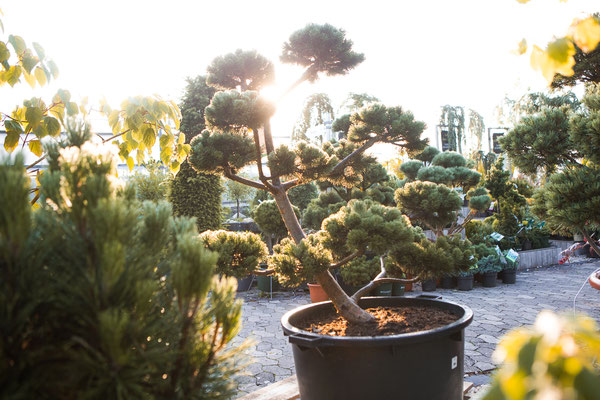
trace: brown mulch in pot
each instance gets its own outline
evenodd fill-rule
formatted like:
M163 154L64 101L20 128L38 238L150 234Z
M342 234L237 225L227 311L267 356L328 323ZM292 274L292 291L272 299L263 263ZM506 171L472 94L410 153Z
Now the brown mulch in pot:
M415 306L407 306L405 307L379 307L369 308L365 310L375 316L376 322L367 324L350 324L337 313L325 313L313 316L297 322L298 328L315 333L332 336L385 336L423 331L438 328L449 324L459 319L460 317L449 311L433 307Z

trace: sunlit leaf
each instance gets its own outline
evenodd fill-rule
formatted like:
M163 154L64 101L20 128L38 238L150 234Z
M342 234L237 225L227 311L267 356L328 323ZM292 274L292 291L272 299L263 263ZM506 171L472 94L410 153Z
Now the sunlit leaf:
M21 64L27 73L30 73L39 61L39 59L35 56L32 53L28 48L23 54L20 61Z
M573 36L576 45L584 52L588 53L594 50L600 41L600 24L594 17L590 17L576 23Z
M77 104L74 102L67 102L66 105L67 114L70 116L77 115L79 110Z
M14 48L17 55L21 55L25 50L26 48L26 44L22 37L14 35L9 35L9 42L13 47Z
M126 162L128 167L130 171L132 171L134 167L134 161L132 157L128 156Z
M35 154L36 156L40 157L43 153L43 148L40 140L31 140L28 142L28 146L31 152Z
M27 122L31 128L35 128L40 122L42 118L43 114L43 112L40 108L36 107L27 107L25 114L25 118Z
M10 57L10 52L8 48L5 43L0 41L0 62L8 60Z
M60 89L57 92L57 94L61 101L66 104L70 101L71 95L69 91L68 90Z
M156 133L152 127L148 126L148 127L144 128L142 140L146 147L150 149L154 146L156 139Z
M47 132L50 136L54 137L60 134L61 126L59 122L56 118L49 116L45 116L43 119L43 124Z
M567 40L568 44L560 39L559 40L550 44L547 51L542 50L537 46L533 46L533 48L530 61L533 68L541 71L543 75L549 83L553 80L555 74L559 73L565 76L570 76L574 74L572 68L575 63L574 57L573 56L575 52L573 44Z
M4 147L6 151L10 153L11 152L17 147L20 137L20 135L16 133L10 133L8 131L4 141Z
M59 70L57 66L54 61L50 60L46 62L46 63L51 72L53 77L56 79L59 75Z
M18 83L21 75L22 70L21 66L17 65L13 65L15 66L11 66L8 70L0 72L0 81L3 81L8 83L11 87Z
M43 60L45 57L45 52L43 48L39 43L33 42L32 45L38 56L40 60Z
M47 78L42 68L38 67L37 67L34 72L34 74L40 86L44 86L47 82Z
M13 133L19 135L23 132L23 128L19 122L8 119L4 122L6 132L9 133Z
M530 0L517 0L519 3L524 4L528 3Z
M108 118L108 122L111 127L114 127L119 121L120 114L119 110L113 110L109 113Z
M512 53L518 55L522 55L526 53L527 49L527 43L526 39L522 39L519 43L517 49L513 51L512 52Z
M35 88L36 82L36 80L34 76L33 75L26 72L24 72L23 75L24 78L27 83L33 88Z

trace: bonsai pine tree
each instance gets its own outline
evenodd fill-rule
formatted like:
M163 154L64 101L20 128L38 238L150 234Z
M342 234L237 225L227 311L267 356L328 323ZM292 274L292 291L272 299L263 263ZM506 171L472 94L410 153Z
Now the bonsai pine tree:
M417 221L432 230L437 237L444 236L444 229L448 228L448 235L460 232L478 211L484 211L489 207L491 199L487 190L481 187L475 188L479 183L481 175L472 169L466 167L467 161L461 154L454 152L445 152L435 155L431 160L431 165L424 167L421 161L408 161L399 166L408 182L401 188L396 191L395 198L401 210L409 216L412 220ZM457 191L451 188L459 188L465 192L469 202L470 212L461 223L457 222L463 202Z
M570 112L560 118L565 121L560 128L563 139L561 144L557 143L552 152L540 153L539 165L544 165L547 171L558 171L551 175L542 189L534 194L534 204L533 211L541 218L547 221L554 230L561 231L580 232L590 244L596 253L600 254L600 249L589 235L600 223L599 207L600 195L598 180L600 171L600 85L591 83L583 99L584 112ZM513 131L509 132L509 136L515 136L521 130L526 129L534 142L552 142L557 132L545 129L553 118L551 114L544 113L531 120L524 119L521 125L515 127ZM524 158L520 150L507 145L506 150L508 155L520 169L522 165L532 174L534 169L527 169L530 164L529 160Z
M354 148L342 158L302 141L292 148L284 145L275 148L270 123L275 107L261 97L258 91L271 73L271 63L252 63L259 56L239 51L233 54L217 58L209 68L208 84L216 84L221 91L216 93L205 112L207 129L192 140L189 161L194 168L204 173L215 173L271 194L289 234L275 249L264 275L276 272L281 283L294 284L304 280L314 280L321 285L343 317L354 323L372 322L374 317L358 306L358 299L366 292L364 287L351 298L342 290L330 272L361 256L368 250L389 260L382 266L380 274L368 285L368 289L394 279L387 275L400 276L404 268L411 268L416 277L426 276L436 269L468 268L469 251L464 251L453 263L441 261L451 247L460 247L460 243L444 242L445 247L427 240L420 229L414 228L398 209L381 205L368 200L354 200L324 221L319 232L307 235L300 224L287 194L291 188L315 180L339 184L352 176L366 151L378 142L394 144L415 153L423 149L427 142L420 137L425 125L403 108L373 104L352 115L347 140ZM352 51L352 42L345 37L345 32L328 24L322 25L311 24L293 34L283 47L282 61L297 64L305 68L304 72L288 91L305 81L316 81L322 73L331 76L344 74L363 61L364 55ZM240 169L254 162L258 170L258 181L239 176ZM263 145L268 158L267 169L262 165Z
M0 398L133 398L164 399L185 398L226 399L235 395L232 376L239 367L238 348L231 346L230 341L239 329L241 302L235 299L235 282L213 276L218 255L202 246L193 219L174 218L167 202L139 202L132 187L125 187L116 177L117 146L91 144L88 130L70 128L67 147L49 145L46 149L50 168L41 176L41 199L39 209L33 211L29 203L30 178L26 175L22 156L0 162L0 197L5 206L0 214Z

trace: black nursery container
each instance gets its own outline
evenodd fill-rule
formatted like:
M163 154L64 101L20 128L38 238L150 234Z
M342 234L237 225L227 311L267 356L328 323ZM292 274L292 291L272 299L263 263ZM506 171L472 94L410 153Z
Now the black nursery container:
M473 275L470 275L466 276L458 276L457 279L457 288L462 291L468 291L473 289L473 285L474 279Z
M283 329L292 345L301 400L355 400L378 399L445 400L462 400L464 364L464 330L472 321L473 313L468 307L441 300L400 297L371 297L360 300L360 305L364 308L380 306L426 306L448 310L458 315L458 320L444 327L415 333L376 337L333 337L307 332L295 327L295 323L308 316L334 310L330 302L307 305L288 312L282 318Z
M515 284L516 282L516 269L512 269L514 270L504 270L503 273L502 278L502 282L506 284Z
M497 277L498 273L496 272L486 272L482 274L483 276L482 285L485 287L496 287L497 285Z

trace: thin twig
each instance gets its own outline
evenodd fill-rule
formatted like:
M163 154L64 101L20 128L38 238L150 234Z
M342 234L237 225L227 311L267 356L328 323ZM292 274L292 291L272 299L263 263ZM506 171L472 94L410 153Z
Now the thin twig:
M365 251L366 250L362 249L355 252L344 258L338 262L333 264L331 264L329 268L332 269L338 268L353 260L354 259L363 255Z

